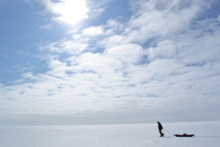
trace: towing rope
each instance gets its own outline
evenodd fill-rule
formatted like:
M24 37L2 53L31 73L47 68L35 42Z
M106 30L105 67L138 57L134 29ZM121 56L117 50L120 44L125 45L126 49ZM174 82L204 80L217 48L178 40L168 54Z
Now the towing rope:
M171 133L165 129L164 128L165 131L173 135L175 134Z

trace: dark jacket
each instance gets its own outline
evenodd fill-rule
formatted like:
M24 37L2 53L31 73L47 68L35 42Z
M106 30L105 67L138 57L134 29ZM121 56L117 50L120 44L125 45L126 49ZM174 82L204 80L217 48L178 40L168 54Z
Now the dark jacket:
M161 130L163 129L162 124L161 126L160 122L158 122L158 129Z

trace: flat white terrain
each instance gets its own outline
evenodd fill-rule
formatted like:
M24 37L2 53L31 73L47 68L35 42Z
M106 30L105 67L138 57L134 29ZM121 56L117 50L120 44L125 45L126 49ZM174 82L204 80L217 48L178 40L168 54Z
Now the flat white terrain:
M182 123L165 123L161 122L163 126L169 133L164 130L165 136L163 137L159 137L159 133L157 127L157 123L143 124L131 124L109 125L92 125L80 126L78 125L68 126L9 126L5 127L5 126L0 127L0 146L5 147L220 147L220 122L204 122ZM171 134L183 134L181 133L194 134L196 135L193 137L176 137Z

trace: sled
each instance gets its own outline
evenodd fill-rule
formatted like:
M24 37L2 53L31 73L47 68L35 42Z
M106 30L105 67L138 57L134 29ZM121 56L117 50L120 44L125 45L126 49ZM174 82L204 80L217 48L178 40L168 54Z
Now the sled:
M181 134L174 134L174 136L179 137L193 137L195 135L193 134L188 134L185 133Z

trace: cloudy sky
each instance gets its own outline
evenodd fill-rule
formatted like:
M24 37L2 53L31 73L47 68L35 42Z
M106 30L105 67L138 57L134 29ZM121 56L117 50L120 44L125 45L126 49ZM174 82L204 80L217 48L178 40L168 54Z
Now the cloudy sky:
M219 114L220 108L220 11L220 2L215 0L95 0L0 0L0 64L1 68L0 77L0 125L15 124L29 124L33 125L52 124L90 124L113 123L137 123L154 122L158 120L162 122L173 121L205 121L220 120Z

